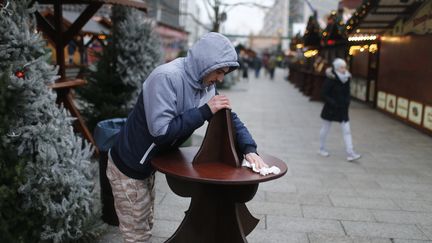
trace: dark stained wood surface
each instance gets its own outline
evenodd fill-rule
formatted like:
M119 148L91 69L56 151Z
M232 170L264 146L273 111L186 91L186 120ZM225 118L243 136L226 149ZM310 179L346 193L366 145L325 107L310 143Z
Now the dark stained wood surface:
M159 171L167 175L184 180L206 183L231 185L235 184L240 185L253 184L271 180L281 177L287 172L287 167L285 163L276 157L264 154L259 154L269 166L277 166L282 171L277 175L272 174L264 176L254 172L249 168L244 167L236 168L230 165L218 162L219 161L209 161L206 163L193 164L192 161L199 148L197 147L188 147L186 148L180 148L180 149L164 155L158 156L152 160L152 165Z
M432 35L425 35L423 36L412 36L396 37L388 39L382 39L380 53L378 81L378 89L397 96L407 98L425 104L432 105L432 55L432 50L431 46L432 40Z
M87 81L82 79L73 79L75 80L70 80L58 82L53 83L47 86L50 88L55 89L60 89L73 88L81 86L87 84Z
M209 161L215 161L236 167L241 167L241 162L237 153L235 145L235 140L234 136L235 132L232 121L231 112L229 109L222 109L215 114L210 121L206 132L205 137L200 148L194 158L193 160L193 164L206 163Z
M221 185L196 182L179 179L166 175L167 181L173 192L182 197L191 197L191 203L181 224L176 231L166 242L169 243L189 243L194 242L217 243L243 243L247 242L246 237L255 228L259 221L258 219L251 215L245 204L253 198L258 188L258 184L238 185Z

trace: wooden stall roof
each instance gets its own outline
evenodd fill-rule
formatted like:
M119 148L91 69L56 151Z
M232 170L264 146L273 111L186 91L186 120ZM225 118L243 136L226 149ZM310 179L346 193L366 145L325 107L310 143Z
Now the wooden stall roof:
M92 18L88 20L88 21L82 28L79 32L81 34L108 34L111 32L110 31L109 27L101 22L96 21L94 18ZM63 24L67 27L71 26L79 17L80 15L81 14L73 11L63 11ZM41 13L41 15L47 19L51 24L54 24L54 12L49 9Z
M55 47L56 51L56 63L59 67L59 74L60 78L52 88L56 90L58 95L57 100L58 103L63 103L66 108L70 111L73 116L77 118L75 125L88 141L95 145L93 137L79 111L76 107L70 90L73 88L85 83L85 81L77 80L66 80L65 62L64 47L72 40L74 36L78 35L83 28L99 9L105 4L110 4L121 5L136 8L141 10L147 12L147 8L144 1L132 0L33 0L33 3L36 2L40 4L49 4L53 5L54 15L51 23L38 11L35 13L39 29L51 40ZM75 20L70 26L64 26L63 4L83 4L87 5L85 9Z
M399 0L366 0L357 9L350 19L346 22L346 28L348 33L360 33L358 34L366 33L381 34L393 28L397 21L407 18L414 13L417 8L425 1L423 0L407 0L403 1Z
M144 1L136 0L38 0L36 1L42 4L53 4L57 2L61 2L61 4L83 4L98 3L111 4L118 5L122 5L136 8L144 11L147 12L147 6Z

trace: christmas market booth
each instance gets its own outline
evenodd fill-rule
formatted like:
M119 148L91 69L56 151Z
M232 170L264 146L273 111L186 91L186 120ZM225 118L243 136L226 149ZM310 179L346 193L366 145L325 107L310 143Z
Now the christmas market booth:
M327 68L331 66L332 61L336 58L345 58L347 54L346 48L347 44L347 40L346 33L344 30L343 13L343 9L339 7L338 11L332 11L327 19L327 25L325 29L321 32L320 47L321 45L320 51L317 57L315 58L313 68L314 66L314 77L313 81L310 86L311 93L309 93L311 100L321 100L321 88L323 84L326 77L325 73Z
M107 153L113 140L114 134L118 132L120 125L123 120L118 121L110 120L102 121L98 119L99 125L94 130L94 137L89 130L96 126L86 117L88 122L85 122L81 114L88 114L88 110L84 109L80 112L76 106L74 96L70 90L79 86L94 87L95 82L92 82L92 77L87 76L89 82L80 78L76 78L70 79L66 74L66 59L68 59L65 53L70 45L78 39L82 42L86 35L92 35L86 44L92 43L96 39L102 46L108 34L112 34L111 28L112 24L109 21L103 24L92 19L99 9L106 3L124 6L128 9L135 8L141 10L146 11L146 5L141 1L119 0L81 1L77 0L61 1L51 1L39 0L38 2L46 8L40 8L36 15L38 28L48 40L50 45L54 48L53 54L59 69L59 74L60 78L50 87L57 91L57 103L63 104L71 113L76 118L75 127L89 141L94 144L99 156L99 175L101 192L102 208L102 218L107 224L118 225L118 219L114 207L114 201L110 184L105 172L107 167ZM104 103L105 108L111 104L107 96L102 96L106 99L99 99L100 95L107 95L109 91L99 89L95 91L89 90L90 96ZM70 12L65 10L63 5L72 4L76 6L84 5L83 11L79 14ZM109 115L116 116L121 113L121 105L116 105L108 110ZM112 90L113 85L110 81L109 77L104 77L102 87ZM103 55L98 63L107 63L110 59ZM92 113L100 112L102 109L98 105L99 109L90 111ZM111 78L118 80L117 76L111 74ZM122 90L122 86L116 86L118 91ZM85 100L88 104L94 100ZM87 97L81 93L80 98ZM119 15L124 14L120 10ZM47 12L46 4L49 10ZM109 67L115 71L115 68ZM72 63L74 59L70 59ZM90 129L86 125L89 124Z
M51 22L44 17L40 12L36 12L38 27L54 46L55 47L56 63L59 68L59 73L60 79L51 87L57 91L57 102L63 104L71 113L77 119L75 123L77 130L81 132L85 138L93 144L95 144L93 137L79 111L75 105L71 93L71 89L85 84L87 81L80 79L67 80L66 75L65 47L76 37L96 12L105 4L115 4L133 7L146 11L146 7L145 2L133 0L95 0L91 1L87 0L72 0L64 1L42 0L35 1L41 5L49 5L53 7L53 22ZM73 23L66 30L64 23L63 5L67 5L68 4L84 4L87 6L85 9Z
M432 74L432 50L429 45L432 41L432 1L419 1L413 0L401 1L397 0L375 1L370 0L363 3L347 23L346 28L349 34L349 51L351 70L353 75L351 91L352 96L373 106L395 118L400 120L428 134L432 134L432 82L430 78Z
M288 80L294 84L303 94L307 95L311 95L314 81L316 75L316 70L314 66L315 60L318 56L319 51L320 47L321 31L315 14L309 18L305 33L301 39L298 35L292 39L291 44L291 50L295 51L296 54L294 58L292 58L289 64L289 75Z

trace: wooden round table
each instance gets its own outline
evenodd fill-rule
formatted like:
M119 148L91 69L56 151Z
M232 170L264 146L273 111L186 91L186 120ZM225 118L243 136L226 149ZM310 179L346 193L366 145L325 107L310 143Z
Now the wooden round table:
M193 159L199 148L195 147L190 147L179 149L152 159L152 165L159 171L165 174L169 186L173 192L182 197L191 197L191 203L181 224L176 231L166 242L197 243L228 243L247 242L246 237L256 226L259 220L251 215L245 204L253 198L257 191L259 183L279 178L287 173L287 166L283 161L270 155L259 154L269 166L277 166L282 171L277 175L272 174L264 176L254 172L249 168L242 167L238 168L216 161L196 164L192 163Z

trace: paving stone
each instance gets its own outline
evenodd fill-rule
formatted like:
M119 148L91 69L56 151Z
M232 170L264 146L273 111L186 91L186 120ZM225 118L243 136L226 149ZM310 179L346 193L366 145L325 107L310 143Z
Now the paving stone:
M169 220L155 219L153 229L153 236L161 238L168 238L173 235L176 230L179 226L181 222L182 221L173 221Z
M307 236L305 233L295 233L291 232L287 233L279 231L265 230L254 230L251 234L247 236L247 238L248 242L255 243L305 243L309 243Z
M429 240L432 240L432 225L419 225L418 227L428 236Z
M168 191L166 195L163 199L160 204L165 205L171 205L185 208L186 209L188 208L190 204L191 198L183 197L181 197L173 193Z
M393 239L393 242L396 243L431 243L432 241L415 240L411 240L397 239Z
M420 199L419 195L415 192L403 189L403 190L378 189L373 187L369 188L357 188L356 191L358 195L362 197L382 199Z
M330 199L335 206L340 207L366 208L367 209L400 209L394 202L388 199L365 198L361 197L353 197L333 196L331 194Z
M303 214L305 218L329 219L343 220L362 221L375 221L373 215L366 209L340 208L342 207L331 207L309 206L302 206Z
M378 222L383 222L403 224L415 224L432 225L432 213L420 212L406 212L390 210L371 210L372 213Z
M329 197L326 195L307 193L299 194L301 193L268 193L267 196L267 201L272 202L279 202L289 204L310 205L332 206Z
M268 215L267 218L267 229L272 230L277 230L283 232L288 232L309 233L313 232L320 233L330 233L335 234L344 235L344 232L339 222L335 220L308 219L302 218L297 218L280 216Z
M337 235L325 234L310 233L309 235L308 233L309 242L312 243L391 243L393 242L389 239L384 238L366 237L344 236Z
M246 204L249 210L252 214L258 214L277 215L281 215L295 217L301 217L302 215L301 209L299 205L292 204L288 204L273 202L260 202L252 201Z
M404 210L407 211L427 212L432 212L432 201L418 200L411 200L397 199L393 199L394 202L400 207Z
M351 236L365 236L372 237L393 238L413 240L428 240L427 236L414 225L404 224L377 223L365 222L345 221L341 221L347 234Z

